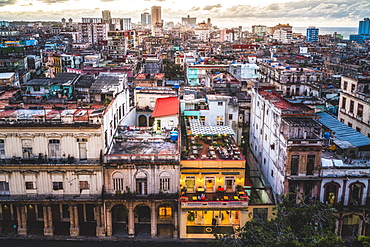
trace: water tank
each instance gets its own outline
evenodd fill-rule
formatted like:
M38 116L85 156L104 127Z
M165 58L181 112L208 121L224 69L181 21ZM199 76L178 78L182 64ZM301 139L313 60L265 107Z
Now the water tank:
M323 135L325 139L330 139L330 133L326 132L323 134Z
M181 86L179 84L174 84L174 89L177 89Z
M141 90L141 88L142 87L138 86L134 89L139 90Z
M178 137L178 131L171 131L170 133L170 137L171 141L177 141Z
M289 69L290 69L290 66L287 66L284 68Z

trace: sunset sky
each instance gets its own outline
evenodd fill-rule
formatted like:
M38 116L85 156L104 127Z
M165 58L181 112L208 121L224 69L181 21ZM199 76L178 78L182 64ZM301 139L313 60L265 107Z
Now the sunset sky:
M53 20L58 21L62 18L71 18L76 22L81 21L81 17L101 17L101 10L110 10L113 17L129 17L135 23L140 21L140 14L146 12L150 12L151 6L162 6L162 18L165 22L172 21L176 23L181 22L181 18L186 16L197 17L198 22L211 18L212 24L220 27L237 26L249 26L257 24L261 24L271 26L280 23L288 23L294 26L330 26L357 27L359 21L366 17L370 17L370 0L333 0L329 1L305 0L235 0L231 1L221 0L0 0L0 20Z

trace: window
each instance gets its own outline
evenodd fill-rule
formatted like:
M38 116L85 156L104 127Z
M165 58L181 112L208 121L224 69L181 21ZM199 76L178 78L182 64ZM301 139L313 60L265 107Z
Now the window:
M165 172L161 174L160 179L160 191L161 191L165 192L170 190L170 174L169 174L166 172Z
M271 172L271 177L274 177L274 173L272 169Z
M79 181L79 184L80 190L85 189L89 189L89 185L88 181Z
M299 155L292 155L291 160L291 175L298 175L299 158Z
M363 105L362 104L358 104L357 111L357 117L358 117L362 118L363 116Z
M0 195L9 194L9 183L6 181L0 181Z
M35 91L40 91L40 86L34 86L33 89Z
M226 191L228 192L236 190L234 189L235 185L235 177L230 176L226 176L225 179Z
M32 151L32 140L30 139L22 139L21 142L22 142L23 158L25 158L26 159L31 157Z
M356 84L355 86L355 84L351 84L351 93L354 93L355 91Z
M195 190L195 177L193 176L190 177L189 175L187 178L186 176L185 183L185 187L186 187L188 192L194 192Z
M202 125L205 125L205 116L200 116L200 121Z
M5 158L5 144L3 139L0 139L0 158Z
M34 182L25 182L26 189L35 189Z
M324 201L329 204L335 204L337 200L337 196L339 185L336 183L327 183L329 184L325 184L324 189L325 187L325 196Z
M218 106L223 106L223 102L218 102Z
M113 174L113 189L115 192L119 191L123 191L124 189L124 183L123 174L119 172L117 172Z
M232 120L233 118L233 114L229 114L229 120Z
M146 195L147 193L147 177L145 173L143 172L139 172L136 176L136 193L139 195Z
M352 127L352 123L350 122L348 122L348 126L351 127Z
M357 127L356 126L356 131L361 133L361 128Z
M158 212L159 219L173 218L172 217L172 207L168 205L164 205L166 206L160 206Z
M59 158L61 157L60 152L61 154L60 147L60 140L56 139L50 139L49 142L49 157L52 158Z
M341 108L345 109L346 107L346 99L347 98L343 97L342 102L342 107Z
M216 124L222 126L223 124L223 117L221 116L217 116L216 120Z
M53 184L53 190L63 190L63 182L52 182Z
M88 141L87 138L77 138L77 142L87 142ZM49 141L49 143L50 143L50 142Z
M348 87L348 82L346 81L344 81L343 87L343 91L344 89L346 91Z
M343 120L341 117L340 122L344 123L344 118Z
M308 155L307 158L307 164L306 175L313 175L315 160L315 155Z
M350 105L349 112L352 113L354 112L354 101L352 100L350 100Z
M349 205L353 205L356 206L361 205L363 190L364 185L361 183L355 183L350 185L350 190Z

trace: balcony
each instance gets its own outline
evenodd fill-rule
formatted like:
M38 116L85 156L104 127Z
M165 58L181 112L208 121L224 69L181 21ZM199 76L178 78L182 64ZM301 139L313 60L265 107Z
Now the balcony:
M35 194L22 194L10 195L12 194L2 195L0 193L0 201L3 202L20 201L24 202L37 201L43 200L56 201L65 201L69 200L78 201L92 200L94 201L98 199L101 199L101 193L93 194L44 194L33 193Z
M230 209L243 208L248 207L248 201L246 200L244 201L182 201L181 204L181 208L184 209L203 208L207 209L211 208L215 209L216 208L226 208Z
M95 165L100 164L100 162L99 158L95 159L78 160L73 157L63 158L45 158L45 156L39 156L41 157L29 158L14 157L10 158L0 159L0 166L12 166L16 165L20 166L29 165L38 165L36 164L43 165L59 165L57 166L64 165L78 164L85 165Z

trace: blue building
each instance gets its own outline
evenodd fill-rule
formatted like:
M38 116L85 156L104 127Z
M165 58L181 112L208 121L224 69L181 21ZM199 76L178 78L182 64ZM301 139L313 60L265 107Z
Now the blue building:
M361 35L370 35L370 19L368 18L364 18L364 20L359 22L359 27L358 34Z
M358 34L356 35L350 35L350 41L355 41L358 43L363 43L366 39L370 39L370 19L365 17L363 21L359 21L359 25Z
M309 42L318 42L319 34L319 29L315 27L309 27L308 29L307 27L306 36L306 41Z

